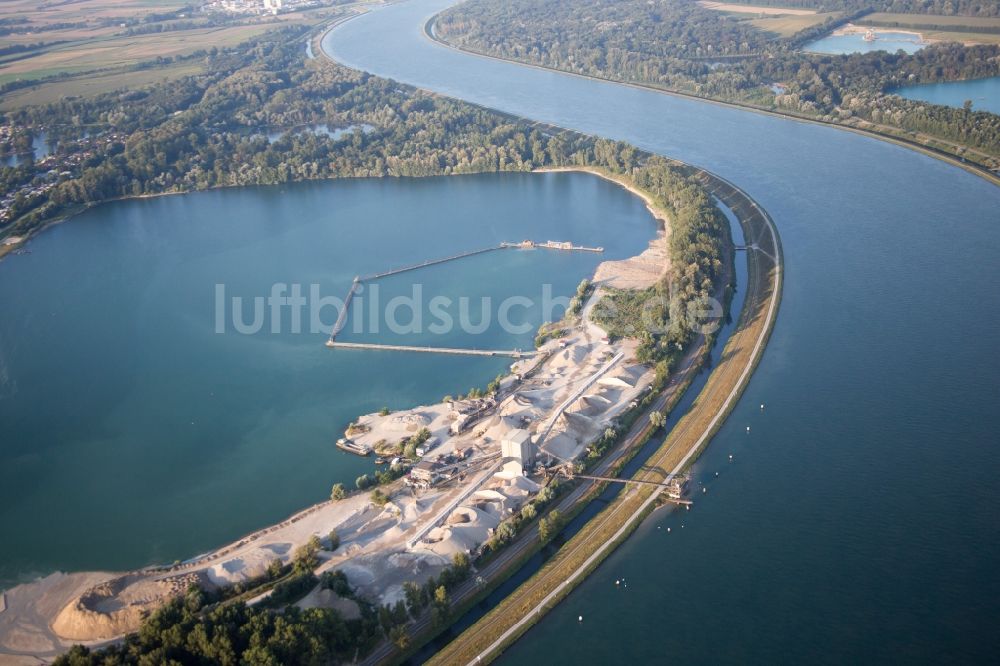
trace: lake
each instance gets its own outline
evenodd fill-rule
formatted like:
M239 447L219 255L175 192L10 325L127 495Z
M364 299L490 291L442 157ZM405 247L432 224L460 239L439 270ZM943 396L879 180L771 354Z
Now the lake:
M322 299L343 298L353 277L507 241L561 239L605 247L605 253L502 250L371 283L355 305L371 303L377 286L381 305L351 317L341 339L487 348L531 348L535 329L543 320L543 284L556 296L570 296L601 260L637 255L654 235L656 224L641 201L616 185L587 174L504 174L415 179L350 180L225 190L112 203L91 210L38 236L28 244L32 252L0 261L0 423L0 525L4 538L0 586L57 570L124 569L194 556L328 497L331 485L373 471L373 461L341 453L332 444L351 420L365 412L424 404L486 384L511 361L503 358L331 350L323 345L338 311L332 304L317 312L324 324L311 333L312 284ZM420 288L425 307L433 297L451 298L455 329L432 334L427 308L418 308L426 323L413 333L389 329L388 315L372 327L368 314L388 312L392 300L411 294ZM258 333L241 334L254 320L253 299L270 297L274 285L300 285L309 302L296 334L290 308L279 309L276 326L266 309ZM510 309L511 333L497 323L502 298L527 296L534 304ZM460 324L462 297L475 327L490 315L482 334ZM409 328L414 317L403 307L395 321ZM217 307L217 284L225 290L221 327ZM243 298L238 317L229 314L236 298Z
M774 333L744 397L694 469L696 483L707 484L691 513L655 514L574 592L502 656L501 663L635 663L795 663L991 661L1000 645L994 626L1000 614L1000 480L1000 449L992 420L1000 374L1000 261L1000 188L953 166L895 145L849 132L463 54L433 43L422 34L423 23L451 0L414 0L371 12L332 31L323 49L351 66L530 118L618 139L711 169L742 187L771 213L781 234L786 266L783 301Z
M983 79L922 84L894 89L892 93L910 99L923 101L958 108L962 108L966 100L972 100L972 109L976 111L987 111L1000 115L1000 77L991 77Z
M39 160L51 154L56 149L55 145L49 142L47 134L44 130L34 134L32 138L32 152L24 154L8 154L0 156L0 167L7 166L17 166L30 159Z
M888 32L878 32L876 41L865 41L863 33L845 34L837 35L831 34L806 44L802 47L803 51L815 53L834 54L867 53L877 51L887 51L891 53L901 50L907 53L914 53L926 46L918 35L911 33L886 31Z
M269 143L273 143L287 134L302 132L308 132L320 136L327 136L335 141L359 131L365 134L369 133L375 129L374 126L368 124L352 125L344 127L333 127L327 124L315 124L286 128L279 127L265 128L263 133L267 138Z

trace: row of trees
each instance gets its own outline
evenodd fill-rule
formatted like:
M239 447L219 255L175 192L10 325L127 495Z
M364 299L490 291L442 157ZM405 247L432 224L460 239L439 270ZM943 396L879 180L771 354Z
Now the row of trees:
M443 12L436 26L437 34L453 44L479 52L584 74L647 84L721 100L755 105L818 117L828 121L853 123L858 119L946 139L1000 158L1000 116L971 109L959 109L903 99L890 93L901 85L985 77L1000 75L1000 45L963 46L957 43L934 44L913 54L878 52L838 56L809 54L798 50L802 35L782 39L758 29L743 17L708 10L689 0L667 3L648 3L643 0L512 0L502 3L472 0ZM891 3L828 0L821 8L899 10ZM962 14L983 15L980 3L961 4ZM934 3L913 3L913 8L933 8ZM776 93L769 86L781 82L786 88ZM983 160L989 166L1000 166L1000 159Z

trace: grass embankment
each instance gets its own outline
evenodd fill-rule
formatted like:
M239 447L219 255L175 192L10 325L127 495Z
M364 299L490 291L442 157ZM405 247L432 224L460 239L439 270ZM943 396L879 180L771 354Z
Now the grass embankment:
M692 461L721 425L742 391L760 358L775 321L781 288L780 241L768 218L747 196L727 183L704 172L698 172L703 183L738 215L749 245L757 245L761 250L751 250L748 259L748 286L743 311L718 363L691 409L670 432L663 444L633 478L650 481L661 481L682 469ZM580 531L534 576L434 657L431 664L455 664L492 659L563 598L622 541L631 533L654 506L653 489L643 486L626 491Z

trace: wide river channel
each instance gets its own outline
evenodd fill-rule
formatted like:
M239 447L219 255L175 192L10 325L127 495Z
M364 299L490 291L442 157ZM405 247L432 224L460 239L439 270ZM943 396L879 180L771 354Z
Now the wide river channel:
M895 661L922 662L987 660L1000 645L1000 480L1000 437L994 424L1000 373L1000 189L958 168L903 148L852 133L463 54L432 43L422 33L424 21L452 0L412 0L347 22L326 37L324 50L350 66L523 116L629 142L712 170L742 186L771 213L781 232L786 264L784 298L774 335L741 403L698 464L697 477L708 487L691 512L654 516L573 594L508 651L507 663L697 663Z

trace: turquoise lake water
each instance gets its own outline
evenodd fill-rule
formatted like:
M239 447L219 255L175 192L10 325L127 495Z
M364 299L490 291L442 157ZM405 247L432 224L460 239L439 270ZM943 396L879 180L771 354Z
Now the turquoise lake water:
M383 317L377 332L361 309L340 339L486 348L531 348L535 329L543 320L543 283L557 296L569 296L602 260L631 256L645 249L657 226L641 201L616 185L585 174L504 174L424 179L349 180L225 190L114 203L95 208L40 235L28 245L32 252L0 261L0 423L0 530L5 535L0 560L0 586L57 570L122 569L194 556L328 497L330 486L373 470L372 460L341 453L332 444L350 421L363 412L425 404L487 384L511 359L330 350L323 346L337 311L331 306L319 312L323 329L312 334L308 307L295 334L290 309L279 310L278 331L272 334L269 310L258 334L241 335L235 323L253 323L253 299L268 297L274 283L317 285L320 297L343 297L353 277L511 240L561 239L605 247L605 254L504 250L389 278L377 283L382 313L393 299L422 288L424 325L416 333L393 333ZM468 298L469 323L478 327L485 312L489 326L431 333L430 297L450 297L455 305L445 309L460 323L460 298ZM510 323L527 331L509 333L496 323L502 298L524 295L536 304L510 309ZM224 285L227 311L234 297L245 298L238 321L227 315L218 334L215 285ZM396 320L408 326L413 317L403 308ZM371 303L372 284L354 306Z
M416 0L369 13L334 30L323 45L326 51L351 66L520 115L614 138L706 167L742 186L772 214L782 236L787 278L776 329L744 397L695 468L695 481L708 487L690 513L655 514L571 595L506 652L501 662L516 664L569 663L891 663L992 662L1000 642L994 627L1000 615L1000 442L992 420L1000 381L1000 261L1000 189L955 167L894 145L843 131L457 53L428 41L421 30L426 19L450 4L450 0Z
M927 45L920 42L920 37L909 33L887 32L879 32L875 41L865 41L862 34L829 35L804 45L802 49L808 52L834 54L867 53L877 51L887 51L891 53L901 50L907 53L914 53Z
M958 108L962 108L966 100L971 100L973 111L987 111L1000 115L1000 76L982 79L923 84L899 88L891 92L909 99L918 100Z

